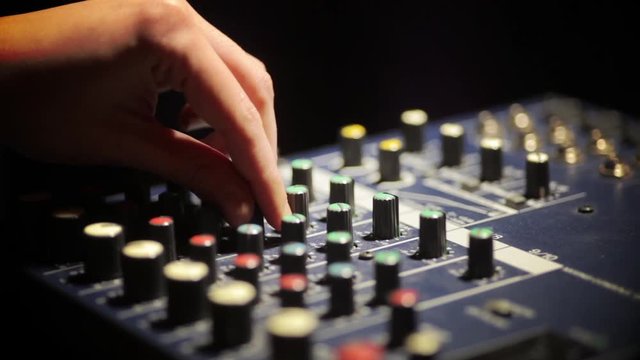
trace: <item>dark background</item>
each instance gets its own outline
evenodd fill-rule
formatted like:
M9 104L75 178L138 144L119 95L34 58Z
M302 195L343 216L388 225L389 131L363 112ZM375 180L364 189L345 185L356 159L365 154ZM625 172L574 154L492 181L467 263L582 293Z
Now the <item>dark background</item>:
M338 125L354 122L363 123L373 132L396 127L401 110L411 107L421 107L428 111L432 119L509 102L550 91L564 93L635 115L640 114L637 68L640 58L631 52L637 52L639 30L631 5L603 1L587 2L548 1L523 2L503 1L345 1L335 0L279 1L242 0L226 1L196 0L190 2L208 20L265 63L274 80L281 152L286 153L334 142ZM164 94L161 99L158 116L165 121L174 119L183 99L177 94ZM4 6L4 13L18 12L41 8L62 2L30 0Z

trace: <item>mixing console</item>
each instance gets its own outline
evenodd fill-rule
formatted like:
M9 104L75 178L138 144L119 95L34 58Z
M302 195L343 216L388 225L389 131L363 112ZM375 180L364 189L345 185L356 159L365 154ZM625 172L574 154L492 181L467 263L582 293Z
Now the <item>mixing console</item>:
M28 231L23 235L40 261L26 269L31 277L46 288L47 296L57 298L95 319L93 329L105 328L128 341L118 351L174 359L537 359L636 358L640 356L640 268L634 254L640 252L637 210L640 193L638 125L616 111L598 108L575 99L553 96L434 121L421 109L402 112L397 131L369 135L362 124L347 124L338 131L338 144L304 152L280 161L293 214L284 218L281 233L276 233L258 214L252 222L232 230L213 208L179 186L140 180L120 192L88 192L61 206L46 193L23 195L19 208L25 230L44 220L49 224L45 238Z

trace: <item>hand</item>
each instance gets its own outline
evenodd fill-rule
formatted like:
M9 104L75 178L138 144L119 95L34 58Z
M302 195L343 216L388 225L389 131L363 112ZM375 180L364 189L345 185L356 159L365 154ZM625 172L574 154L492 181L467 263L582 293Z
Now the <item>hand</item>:
M253 194L269 222L278 229L281 218L289 212L284 187L277 168L277 136L271 79L263 64L206 21L185 0L92 0L32 13L0 18L0 96L4 104L0 141L30 156L46 160L71 163L120 165L147 170L188 187L202 198L216 202L232 224L237 225L248 220L253 210ZM208 144L162 126L153 118L158 92L170 89L184 92L191 109L216 130L214 138Z

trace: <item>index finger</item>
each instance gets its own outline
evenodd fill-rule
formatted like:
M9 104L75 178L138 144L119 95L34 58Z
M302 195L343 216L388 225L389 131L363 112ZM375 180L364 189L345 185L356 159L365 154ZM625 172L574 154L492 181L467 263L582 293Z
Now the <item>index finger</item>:
M224 135L227 147L236 167L249 183L257 200L269 223L278 229L282 217L290 212L287 202L284 188L271 147L262 126L262 120L260 114L233 74L203 36L196 36L191 32L185 38L181 38L175 56L178 72L177 80L192 107L208 122Z

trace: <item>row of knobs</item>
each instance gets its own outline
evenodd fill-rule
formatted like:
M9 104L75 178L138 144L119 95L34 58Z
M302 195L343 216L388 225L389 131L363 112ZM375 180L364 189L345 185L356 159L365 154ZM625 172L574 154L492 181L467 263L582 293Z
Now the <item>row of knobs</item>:
M215 272L215 237L207 234L197 235L189 239L193 250L193 260L171 261L171 252L164 249L173 247L170 234L172 224L169 217L158 217L148 223L153 226L159 226L168 231L159 233L158 241L138 240L124 244L122 227L113 223L96 223L85 227L84 233L89 239L84 274L92 281L102 281L122 276L125 299L132 302L147 301L167 294L167 313L169 323L175 325L196 321L211 313L214 318L213 332L216 346L229 347L245 343L250 337L252 307L260 296L258 277L262 262L262 229L253 223L238 227L238 242L245 252L236 256L234 277L239 280L211 287L207 294L207 288L216 279L210 275ZM331 293L329 317L351 315L355 311L353 284L355 269L351 262L352 235L346 231L334 231L327 235L327 278ZM390 347L398 346L411 331L415 330L406 319L413 316L413 307L406 301L393 301L395 292L399 289L399 275L400 253L393 250L384 250L376 253L374 260L376 282L374 304L388 303L392 308ZM304 307L303 295L307 288L306 271L306 249L304 237L298 237L296 241L286 242L281 248L281 301L283 307ZM425 209L421 214L421 224L418 256L423 258L440 257L445 249L445 230L444 213ZM468 276L475 279L493 275L491 231L487 229L473 229L470 236ZM288 336L277 336L279 327L273 324L273 342L292 341ZM289 221L304 224L302 216L291 215ZM309 340L295 337L295 342L305 343ZM288 314L309 318L298 311Z
M424 138L424 131L427 121L427 114L421 110L411 110L403 113L401 118L403 139L395 138L383 140L378 144L380 181L401 181L401 171L400 154L405 151L412 152L419 152L423 150ZM527 155L526 162L526 179L527 183L525 194L526 198L541 198L549 195L549 185L548 154L539 152L532 152ZM503 156L503 141L497 136L481 137L480 144L480 152L481 164L480 181L497 181L502 178ZM465 132L462 125L454 123L444 123L440 128L442 161L440 165L448 167L461 165L464 152L464 138ZM361 166L363 157L362 149L367 130L362 125L353 124L342 127L340 133L340 143L344 167ZM302 181L310 175L297 175L294 170L293 180ZM307 169L311 168L310 162L306 160L299 160L307 162Z

